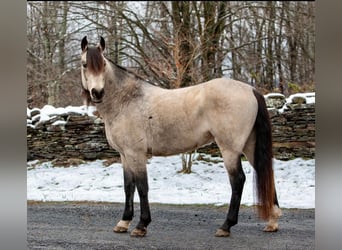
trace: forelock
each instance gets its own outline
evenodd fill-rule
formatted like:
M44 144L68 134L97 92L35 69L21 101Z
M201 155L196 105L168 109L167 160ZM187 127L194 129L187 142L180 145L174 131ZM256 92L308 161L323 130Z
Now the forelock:
M101 49L97 47L90 47L92 48L88 48L86 57L87 69L94 74L98 74L102 72L103 72L104 66L104 60L101 51Z

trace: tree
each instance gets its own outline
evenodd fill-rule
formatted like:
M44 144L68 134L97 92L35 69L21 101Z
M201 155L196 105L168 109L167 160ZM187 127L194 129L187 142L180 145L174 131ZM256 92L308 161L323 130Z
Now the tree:
M172 9L173 33L174 44L173 57L174 57L175 65L177 70L176 74L177 78L174 84L175 88L189 86L193 84L193 81L191 73L192 66L193 48L194 43L192 40L192 31L191 27L192 25L190 17L190 2L186 1L171 1Z
M229 14L229 9L226 8L226 3L222 2L204 1L203 5L204 27L202 28L203 32L201 35L202 62L202 71L204 75L204 81L210 80L210 79L223 76L222 75L221 65L216 62L220 62L218 55L221 49L220 45L220 41L225 25L225 19ZM228 11L228 13L225 12Z
M59 88L60 79L67 71L66 49L68 18L69 5L68 2L28 2L28 46L27 50L28 56L28 73L29 95L31 91L41 91L35 96L44 102L51 105L58 105Z
M178 2L158 1L134 2L122 1L110 2L103 1L99 2L92 1L84 2L73 1L65 2L42 2L28 1L27 6L27 33L28 41L27 54L28 104L36 106L36 104L73 105L77 104L80 83L78 70L80 49L78 44L84 35L88 35L88 41L98 42L99 35L104 36L107 42L106 56L119 64L130 68L152 83L167 88L177 88L199 83L217 77L229 77L246 82L265 92L276 91L285 93L294 91L293 85L298 89L308 85L314 88L315 57L315 2L221 2L199 1ZM64 91L60 94L60 86L73 91Z

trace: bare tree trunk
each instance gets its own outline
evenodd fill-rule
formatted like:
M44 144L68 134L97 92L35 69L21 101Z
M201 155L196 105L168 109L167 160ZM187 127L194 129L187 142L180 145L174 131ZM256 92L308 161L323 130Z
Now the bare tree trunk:
M62 4L62 11L63 9L62 17L62 21L60 25L60 30L58 42L59 54L59 65L60 73L63 73L65 69L65 44L67 28L68 8L68 3L67 1L63 1Z
M55 5L55 3L44 2L43 13L42 17L43 31L44 54L43 55L45 65L44 66L44 73L48 86L48 105L55 105L55 89L56 83L53 79L52 75L53 63L53 52L52 43L53 41L51 37L54 33L53 29L56 22L56 10L53 9L51 5Z
M181 173L188 174L192 173L192 164L194 160L195 154L196 156L196 151L192 151L194 152L190 152L182 154L182 170L178 171L178 173Z
M59 26L59 32L57 40L58 44L58 56L59 54L58 70L57 72L58 76L57 80L54 81L53 92L54 97L51 101L54 105L59 106L63 106L63 103L60 102L60 97L59 99L60 91L60 84L61 84L60 80L62 76L65 72L66 71L65 58L65 49L67 33L67 29L68 11L69 7L67 1L63 1L64 2L61 2L62 6L62 10L61 23L57 26Z
M288 90L286 82L284 80L284 76L282 64L283 59L282 58L282 53L281 46L283 41L282 36L283 29L284 13L285 12L283 6L282 6L280 15L279 28L279 32L277 33L277 37L275 40L275 46L276 60L277 68L279 79L279 88L281 93L287 96L288 94ZM284 2L280 3L282 5L283 3Z
M240 74L240 66L238 60L238 55L234 47L236 46L235 31L234 26L233 15L229 15L228 20L228 27L229 45L229 49L231 56L232 77L234 79L238 79ZM228 11L229 11L231 7L229 5ZM230 4L229 2L226 4Z
M224 29L225 23L225 19L227 15L226 10L227 10L225 2L220 2L204 1L203 5L204 25L203 34L201 34L202 56L202 74L204 74L204 80L209 80L213 78L223 76L219 74L222 73L221 66L217 63L221 60L218 60L218 56L220 49L221 49L219 45L221 36Z
M174 54L176 59L177 77L177 82L175 83L175 87L183 87L192 85L193 82L191 74L191 66L193 51L191 33L190 10L190 2L172 1L172 10L174 30L175 46Z
M263 36L263 28L265 23L265 19L262 19L260 23L259 19L259 15L257 13L257 9L256 9L252 7L251 10L253 14L254 18L254 23L256 31L255 40L256 40L254 48L255 54L255 69L252 76L254 81L254 86L257 87L263 87L264 79L264 77L262 68L262 64L263 58L262 60L263 50L263 40L261 39Z
M295 34L294 28L292 24L294 20L294 13L292 9L291 11L291 3L289 2L284 2L284 4L286 11L286 31L287 37L286 35L288 46L288 51L289 59L288 66L289 64L290 82L292 83L296 83L297 81L297 74L296 70L297 66L297 42L295 38Z
M265 83L267 90L272 91L273 91L274 74L273 63L274 63L273 56L273 51L274 53L273 46L273 36L275 32L274 24L275 18L275 14L274 3L268 0L267 5L267 11L268 15L267 15L269 19L267 29L267 45L265 53L266 55L266 79Z

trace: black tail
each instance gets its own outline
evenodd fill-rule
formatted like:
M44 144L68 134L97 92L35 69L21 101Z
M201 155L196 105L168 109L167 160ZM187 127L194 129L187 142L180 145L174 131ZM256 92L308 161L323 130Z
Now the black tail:
M274 177L272 160L273 156L272 149L272 133L271 124L265 101L264 97L259 93L255 90L252 90L257 100L258 104L258 111L254 127L256 135L256 140L254 156L254 167L256 171L257 179L257 189L258 198L261 203L261 206L259 206L259 214L261 218L266 219L270 216L272 208L275 203L275 194Z

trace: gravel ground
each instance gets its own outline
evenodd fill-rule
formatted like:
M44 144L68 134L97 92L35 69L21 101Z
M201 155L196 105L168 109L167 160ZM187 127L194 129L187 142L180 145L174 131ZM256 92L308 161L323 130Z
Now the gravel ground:
M238 225L232 228L230 237L224 238L218 238L214 236L217 228L223 223L226 216L227 207L220 207L201 205L189 205L183 206L151 204L152 221L148 228L147 236L143 238L131 238L128 233L120 234L113 233L112 229L121 217L124 205L115 203L57 202L44 203L40 202L28 202L27 209L27 244L29 249L168 249L302 249L315 249L315 209L283 209L283 215L279 220L280 230L275 233L266 233L262 231L265 223L258 218L255 208L247 207L241 207ZM130 229L137 224L140 212L139 205L135 204L135 216Z

